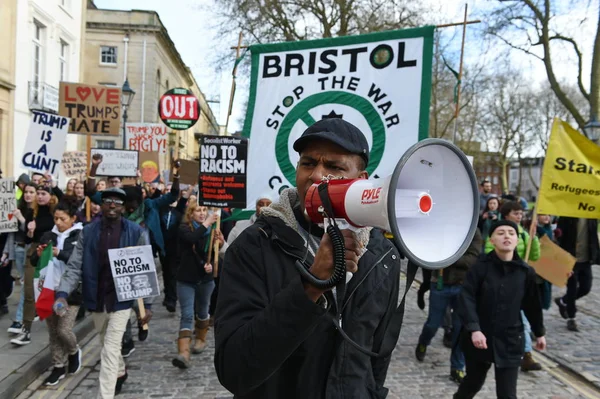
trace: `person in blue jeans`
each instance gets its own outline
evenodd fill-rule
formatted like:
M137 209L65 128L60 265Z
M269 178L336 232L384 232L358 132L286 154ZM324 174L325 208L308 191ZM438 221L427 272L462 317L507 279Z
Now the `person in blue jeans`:
M437 331L442 324L448 307L452 308L452 349L450 361L451 365L450 379L460 384L466 376L464 371L465 363L464 356L458 344L461 328L461 323L458 316L457 307L458 300L465 277L468 271L476 262L480 254L483 243L482 237L478 229L477 229L472 241L465 254L450 266L442 270L434 272L432 276L429 303L429 312L427 320L424 325L415 352L416 359L422 362L425 358L426 351ZM428 284L424 280L423 284Z
M178 355L173 359L172 364L177 367L184 369L190 367L190 349L192 337L192 328L195 327L196 342L192 350L195 354L203 351L206 345L206 337L209 327L209 312L210 299L215 286L212 265L207 262L212 226L217 220L216 212L209 215L208 208L190 202L179 230L179 266L176 277L177 293L181 311L178 342ZM216 231L215 236L223 246L224 238L220 231ZM196 320L194 326L194 315Z

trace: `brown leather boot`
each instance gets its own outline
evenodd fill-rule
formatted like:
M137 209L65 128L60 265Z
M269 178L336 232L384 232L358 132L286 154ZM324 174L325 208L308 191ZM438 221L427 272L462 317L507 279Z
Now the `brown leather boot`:
M172 364L178 368L185 369L190 367L190 348L192 336L192 330L183 330L179 332L178 343L178 355L172 360Z
M528 353L525 353L521 363L521 370L526 372L527 371L538 371L542 369L542 367L540 363L539 363L534 360L531 352L526 352Z
M195 343L192 350L192 353L197 354L201 353L205 349L206 345L206 338L209 328L209 320L195 320L195 332L196 338Z

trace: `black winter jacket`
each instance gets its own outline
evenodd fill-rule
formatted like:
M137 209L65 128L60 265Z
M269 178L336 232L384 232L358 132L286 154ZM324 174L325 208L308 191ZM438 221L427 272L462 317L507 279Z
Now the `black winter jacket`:
M205 247L206 243L210 238L210 234L206 235L207 229L202 225L193 231L187 222L180 223L178 239L179 241L179 246L177 258L179 262L176 278L177 281L191 283L195 284L201 281L209 281L213 279L213 274L205 272L204 267L206 260L206 256Z
M73 230L65 240L62 249L56 258L67 264L76 245L82 230ZM74 306L81 306L83 302L83 299L81 291L81 285L67 297L67 304ZM40 240L40 245L46 245L50 243L55 247L57 244L57 235L52 231L44 233ZM38 252L34 250L30 258L31 263L35 268L39 260L37 253Z
M578 218L564 217L560 217L557 224L557 228L561 230L562 234L557 240L560 247L574 256L576 256L577 230ZM588 235L589 257L590 263L595 264L600 263L600 247L597 233L598 223L596 219L587 219L588 229Z
M532 331L537 338L545 335L542 310L537 289L535 270L519 259L504 263L493 251L482 256L474 266L469 270L459 298L458 312L463 326L462 346L466 356L487 362L494 362L497 368L519 367L524 351L524 328L519 311L523 310L532 327ZM487 350L476 349L471 342L471 332L481 331L487 338Z
M353 398L386 398L388 390L384 386L390 358L371 358L344 341L333 325L332 316L336 305L332 292L326 293L327 307L312 302L305 293L303 284L295 267L296 260L305 257L304 239L279 218L261 216L253 225L244 230L227 250L221 276L215 324L216 338L215 366L220 382L238 398L286 399ZM342 321L345 332L361 346L376 352L380 350L385 331L398 303L400 260L398 252L379 230L372 230L366 253L359 260L358 270L348 284L343 309Z

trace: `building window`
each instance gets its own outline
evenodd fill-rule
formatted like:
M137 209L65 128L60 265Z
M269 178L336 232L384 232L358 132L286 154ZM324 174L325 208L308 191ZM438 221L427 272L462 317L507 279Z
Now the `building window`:
M114 149L115 147L115 142L112 140L96 140L96 148L105 149Z
M43 44L44 32L45 28L38 21L34 20L34 24L33 47L32 62L33 60L32 77L32 82L36 85L38 85L42 79L41 77L42 69Z
M68 66L69 48L69 44L64 41L60 39L60 53L59 57L60 67L60 72L59 81L68 81Z
M100 64L116 65L117 63L117 47L111 46L101 46L100 49Z
M497 186L499 182L498 176L494 176L493 179L493 185Z
M486 169L487 173L491 173L492 171L492 167L491 165L487 165Z
M493 170L494 173L499 173L500 171L499 167L497 166L495 166Z

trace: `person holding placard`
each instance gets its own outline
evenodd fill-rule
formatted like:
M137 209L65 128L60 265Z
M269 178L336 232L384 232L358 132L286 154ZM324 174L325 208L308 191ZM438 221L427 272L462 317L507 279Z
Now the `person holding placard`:
M190 367L190 346L192 338L192 329L195 315L195 326L196 342L192 350L195 354L203 351L206 345L206 338L209 327L209 316L208 311L211 295L215 285L214 282L212 265L207 262L207 245L211 251L210 244L211 230L217 219L217 213L208 214L208 208L194 204L190 204L186 211L184 219L179 228L179 269L177 273L177 292L181 309L178 343L178 354L172 361L174 366L184 369ZM224 239L221 233L217 230L217 238L223 246Z
M118 302L108 254L109 249L148 245L149 241L147 233L138 225L122 217L126 196L123 190L116 188L111 188L101 192L102 208L102 219L85 226L70 258L56 294L55 308L61 306L68 306L66 298L82 283L83 304L92 313L96 329L99 333L102 347L101 358L99 398L112 398L121 391L122 387L128 376L121 353L121 341L128 321L130 317L133 300Z
M51 230L54 226L53 210L58 202L57 198L54 194L53 189L47 185L38 185L36 193L36 202L32 212L27 216L25 225L27 230L25 243L30 245L26 255L26 260L24 274L24 283L23 288L25 297L24 302L24 316L22 333L10 341L13 345L23 346L31 343L31 326L35 317L35 297L33 283L35 271L35 266L30 262L30 258L37 248L43 235Z

